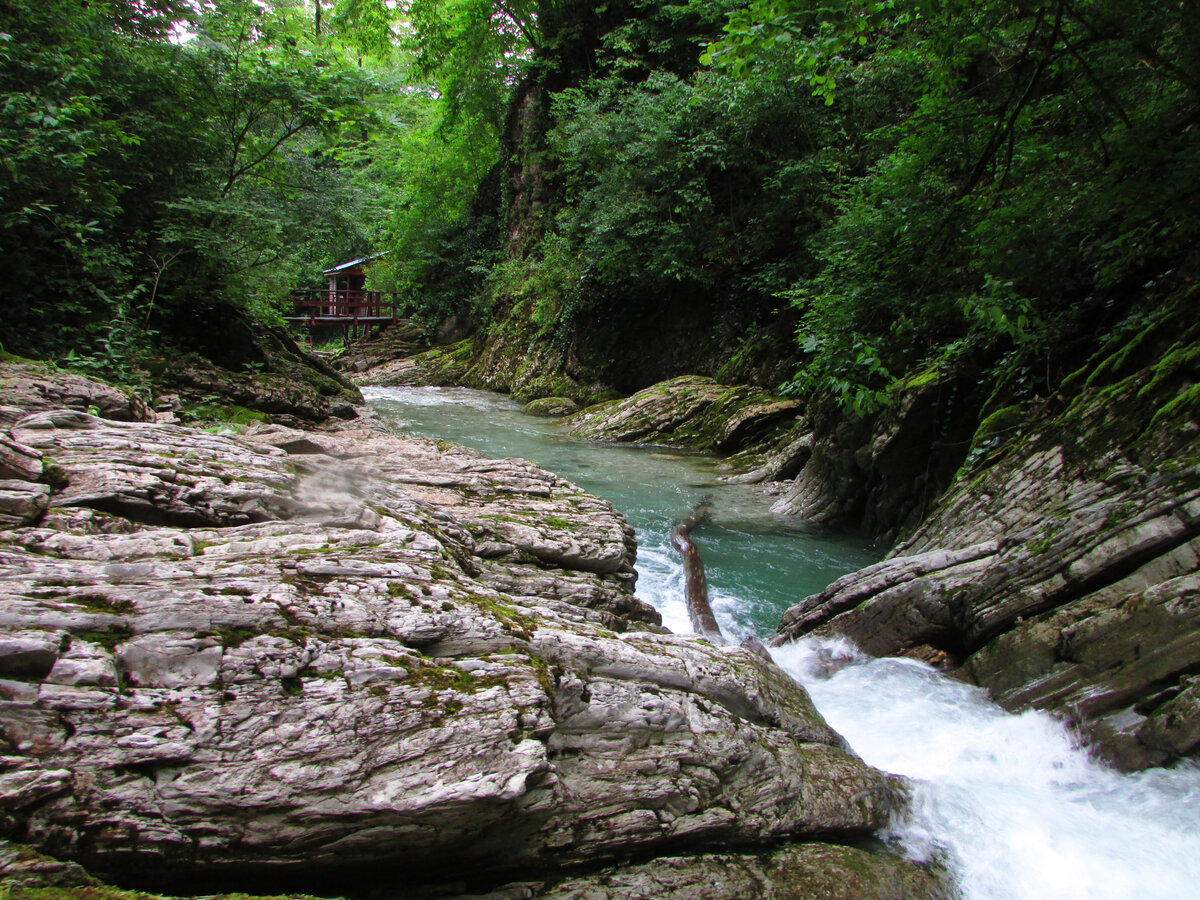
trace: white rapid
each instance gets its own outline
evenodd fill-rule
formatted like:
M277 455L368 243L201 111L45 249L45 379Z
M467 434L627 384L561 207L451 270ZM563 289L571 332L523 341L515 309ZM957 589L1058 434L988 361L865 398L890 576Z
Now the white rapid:
M1013 716L998 707L980 689L964 685L910 659L871 659L840 642L803 640L773 651L777 662L806 686L821 712L867 762L883 770L914 779L912 814L893 823L885 837L916 859L938 859L949 869L967 900L1083 900L1200 897L1200 765L1123 776L1095 762L1080 750L1065 727L1052 717L1032 711Z

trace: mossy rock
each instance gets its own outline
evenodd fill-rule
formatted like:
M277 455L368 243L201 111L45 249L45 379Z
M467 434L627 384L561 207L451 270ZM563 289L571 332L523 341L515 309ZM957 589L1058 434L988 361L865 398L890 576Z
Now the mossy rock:
M529 415L541 417L554 418L570 415L579 410L579 406L574 400L564 397L546 397L531 401L522 408L522 412Z
M186 404L179 411L180 419L185 422L224 424L246 426L259 422L267 421L269 416L262 412L234 404L223 404L219 402Z
M996 438L1003 439L1008 436L1019 432L1021 426L1026 420L1026 413L1020 405L1014 405L999 409L984 419L977 428L971 443L972 449L983 447L988 442Z
M580 387L570 377L563 375L541 375L523 384L513 392L513 398L521 402L527 402L540 399L555 398L568 398L575 399L581 392Z
M750 386L724 386L704 376L681 376L645 389L622 401L590 407L571 419L572 432L582 437L623 442L657 443L703 451L729 453L740 451L756 444L769 443L790 427L800 408L796 401L776 397L759 388Z

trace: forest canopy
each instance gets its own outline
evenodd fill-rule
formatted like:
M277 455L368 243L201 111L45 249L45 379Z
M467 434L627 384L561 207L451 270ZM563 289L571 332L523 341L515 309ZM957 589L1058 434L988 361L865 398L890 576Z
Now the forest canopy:
M1070 0L1014 4L949 0L726 0L575 2L568 0L105 0L8 0L0 10L2 260L11 286L4 347L127 375L142 350L188 337L226 306L277 321L285 292L352 255L392 250L373 274L376 286L400 291L410 313L432 324L459 313L484 330L517 313L564 354L598 321L637 321L649 304L713 309L716 324L743 341L777 321L794 330L792 390L830 392L860 414L882 408L912 372L965 365L1002 372L1010 395L1051 392L1067 362L1113 330L1153 316L1155 299L1192 279L1199 231L1200 14L1195 3Z

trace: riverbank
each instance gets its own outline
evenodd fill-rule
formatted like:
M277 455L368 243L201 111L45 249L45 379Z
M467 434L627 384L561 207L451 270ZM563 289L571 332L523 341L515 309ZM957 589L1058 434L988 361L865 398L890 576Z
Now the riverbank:
M5 490L13 525L0 540L4 590L0 730L6 743L0 789L5 837L16 846L86 866L111 881L169 892L295 886L331 896L400 882L431 895L573 897L560 879L603 896L628 896L627 883L664 896L729 896L709 879L714 865L764 896L925 897L944 892L936 876L896 857L854 847L883 825L899 799L898 785L848 752L791 678L751 653L663 632L631 591L633 548L624 519L609 505L523 460L491 460L455 445L397 437L364 416L320 431L261 424L227 435L170 424L102 419L89 398L58 393L44 405L8 410ZM10 851L7 875L12 884L83 883L75 871ZM630 856L644 860L635 868L611 866Z

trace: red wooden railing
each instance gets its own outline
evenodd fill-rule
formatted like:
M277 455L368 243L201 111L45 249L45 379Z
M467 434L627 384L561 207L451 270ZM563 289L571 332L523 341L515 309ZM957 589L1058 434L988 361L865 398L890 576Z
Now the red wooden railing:
M298 289L291 292L293 311L289 319L302 319L310 321L329 320L356 322L361 320L392 321L396 319L396 295L392 293L363 290Z

